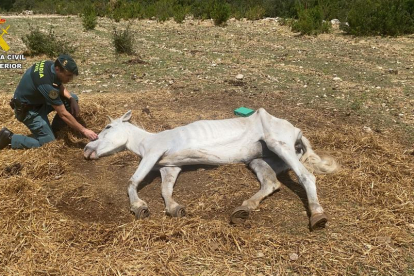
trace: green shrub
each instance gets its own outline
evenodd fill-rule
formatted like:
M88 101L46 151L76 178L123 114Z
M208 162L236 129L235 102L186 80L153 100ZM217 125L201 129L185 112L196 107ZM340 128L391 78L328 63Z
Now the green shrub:
M414 0L395 0L391 1L387 0L356 0L348 14L348 20L349 26L345 26L343 29L348 33L359 36L364 35L389 35L393 36L405 34L414 33Z
M354 1L344 0L318 0L318 4L321 8L324 16L326 20L337 19L344 23L347 19L347 14Z
M222 25L226 23L230 16L230 6L223 0L216 0L214 1L213 2L213 6L211 12L211 17L214 21L214 25L218 26Z
M210 19L211 17L212 3L213 5L214 0L212 1L213 0L207 1L209 0L195 0L193 4L191 6L191 13L193 14L194 18L203 19Z
M263 0L229 0L225 1L230 5L231 16L237 19L246 18L251 18L251 20L255 20L257 16L256 17L257 12L261 13L262 12L257 9L259 8L265 12L265 10L263 6ZM262 16L263 15L259 16L261 18Z
M293 18L297 18L297 13L296 4L297 0L263 0L263 4L262 5L263 7L266 11L266 16L274 17Z
M246 15L245 15L248 20L258 20L264 17L266 11L265 10L262 6L255 6L251 8L246 12Z
M96 15L94 7L91 5L87 5L84 9L82 15L82 23L85 30L94 30L97 24L97 15Z
M124 16L122 11L118 9L117 9L113 11L112 16L112 17L115 21L116 22L120 22L120 21Z
M294 32L299 32L303 35L317 35L321 33L326 33L330 31L331 27L330 22L324 22L321 8L318 4L317 6L310 8L306 9L302 8L299 8L298 13L298 20L293 22L291 27Z
M127 4L126 2L121 0L121 1L114 2L116 3L111 11L111 16L116 22L120 22L121 19L126 19L129 17L128 14L128 9Z
M102 1L97 1L93 2L94 9L98 17L103 17L108 16L106 17L111 17L111 11L110 7L106 2Z
M35 4L32 9L35 14L52 14L56 13L56 11L55 2L52 0L45 0L43 1L35 2Z
M138 2L130 2L129 9L128 19L136 18L143 19L144 17L144 10L142 5Z
M294 21L294 19L290 18L280 18L278 22L280 24L278 25L285 26L292 26Z
M46 55L49 57L54 57L60 54L70 54L74 52L76 48L71 45L65 40L59 39L55 34L52 27L49 32L45 33L37 29L32 29L30 26L31 32L21 38L28 49L26 53L31 56L42 55Z
M53 1L52 7L53 6L57 7L56 8L56 13L60 15L73 15L82 14L85 5L78 2L72 1Z
M178 23L182 23L184 20L186 16L189 11L189 9L188 7L184 7L180 5L175 5L173 11L174 9L174 21Z
M0 2L0 11L6 11L10 10L13 6L14 0L4 0Z
M34 6L35 8L36 2L33 0L17 0L13 3L13 6L12 10L16 11L33 10Z
M129 24L125 30L118 30L114 28L113 37L113 44L115 48L116 53L121 54L125 53L126 54L130 55L134 54L133 47L134 42L134 38L133 34L130 30L130 28Z
M144 11L142 6L140 2L130 1L120 0L115 3L112 7L108 5L110 16L117 22L118 22L122 19L126 20L134 18L144 18Z
M173 16L173 9L174 1L172 0L160 0L154 3L155 15L158 21L163 22L167 20L171 17Z

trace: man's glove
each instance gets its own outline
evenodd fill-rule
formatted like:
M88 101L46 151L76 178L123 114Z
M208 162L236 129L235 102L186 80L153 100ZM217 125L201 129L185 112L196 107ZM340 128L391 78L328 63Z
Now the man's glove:
M80 110L78 103L73 97L70 98L71 113L76 119L79 116Z

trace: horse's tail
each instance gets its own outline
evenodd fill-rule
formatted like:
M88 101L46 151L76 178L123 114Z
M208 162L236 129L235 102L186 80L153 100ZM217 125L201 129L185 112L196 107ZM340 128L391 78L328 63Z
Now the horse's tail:
M320 156L315 153L312 149L311 145L309 141L306 137L302 136L300 140L303 147L303 154L300 160L303 164L310 172L318 174L330 174L335 172L339 170L340 166L335 160L335 159L329 156Z

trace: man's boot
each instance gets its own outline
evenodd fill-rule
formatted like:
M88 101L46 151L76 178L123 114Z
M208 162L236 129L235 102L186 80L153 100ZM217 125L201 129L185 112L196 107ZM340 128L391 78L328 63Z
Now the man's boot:
M0 150L6 147L11 144L11 139L13 135L13 132L12 132L5 127L0 130Z

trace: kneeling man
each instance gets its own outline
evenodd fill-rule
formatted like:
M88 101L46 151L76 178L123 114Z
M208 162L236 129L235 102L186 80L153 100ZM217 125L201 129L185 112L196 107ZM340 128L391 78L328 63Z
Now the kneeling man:
M82 126L75 118L79 116L79 108L77 96L66 89L64 85L68 83L73 79L74 75L78 75L78 69L74 60L68 55L61 55L54 61L41 61L36 63L25 72L20 82L15 91L14 96L11 100L10 105L14 110L16 119L26 125L33 135L33 138L27 136L15 134L7 128L0 129L0 150L10 145L12 149L34 148L39 147L46 143L55 140L54 132L66 125L80 132L90 140L95 140L99 137L95 132ZM51 125L48 119L48 114L55 109L56 113Z

